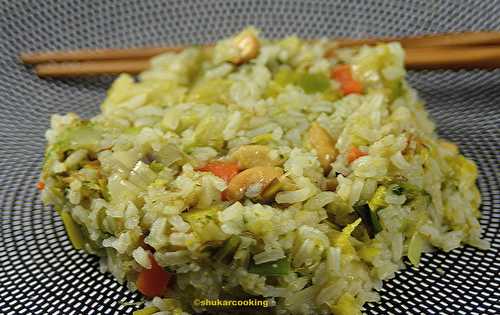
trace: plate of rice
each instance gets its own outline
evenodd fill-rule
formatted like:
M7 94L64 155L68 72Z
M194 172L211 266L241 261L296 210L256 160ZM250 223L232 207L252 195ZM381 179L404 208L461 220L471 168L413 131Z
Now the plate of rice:
M51 96L66 88L68 106L49 105L29 115L45 119L36 132L37 144L16 142L37 157L32 167L17 169L34 184L16 193L14 181L5 180L4 208L10 203L9 222L31 220L30 226L19 230L2 218L3 239L11 266L2 261L4 278L1 307L8 313L46 313L215 314L299 314L498 313L498 204L498 105L483 103L491 117L464 108L476 106L459 91L457 97L450 81L434 87L424 84L461 75L497 102L500 97L490 86L499 71L420 73L416 79L404 69L405 51L398 42L339 49L332 40L306 40L292 28L267 36L265 27L251 21L219 36L209 48L193 45L178 53L166 53L152 58L150 68L136 76L123 74L111 79L47 81L33 83ZM461 98L460 112L446 101ZM30 301L15 304L11 296L25 297ZM14 162L24 152L13 148ZM491 130L478 129L488 119ZM5 127L6 143L13 131ZM2 172L2 180L9 175L8 165ZM30 292L23 290L23 282L30 283ZM459 87L476 95L461 81ZM79 105L92 103L90 112ZM35 102L43 102L43 94L35 97ZM484 87L469 77L483 80Z

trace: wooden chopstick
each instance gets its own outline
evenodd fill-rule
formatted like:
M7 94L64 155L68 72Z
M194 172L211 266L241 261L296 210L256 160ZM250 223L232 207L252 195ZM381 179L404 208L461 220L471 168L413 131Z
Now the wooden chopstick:
M150 58L165 52L179 52L186 48L178 45L178 47L141 47L117 49L112 48L100 49L88 49L64 51L30 52L32 53L21 53L20 56L21 61L26 64L37 64L51 62L61 62L84 61L111 60L136 59Z
M491 69L500 68L500 46L473 46L469 47L458 47L454 48L448 47L426 47L406 49L405 53L405 64L406 68L415 70L430 69Z
M26 64L36 64L50 62L86 61L134 59L150 58L159 54L166 52L178 52L186 48L181 46L173 47L143 47L116 49L88 49L68 51L55 51L41 52L21 53L20 56L21 61ZM371 45L383 42L399 41L405 48L418 47L453 46L482 45L491 45L500 44L500 32L465 32L461 33L457 33L435 34L419 36L399 37L389 37L362 39L339 39L335 41L339 47L349 47L363 45Z
M460 33L446 33L404 37L389 37L360 39L342 39L338 40L338 47L348 47L366 45L373 45L378 43L399 42L405 48L430 47L468 46L477 45L496 45L500 44L500 32L464 32Z
M110 75L124 73L136 74L149 68L150 64L149 59L129 59L125 60L95 61L76 62L40 64L35 67L36 74L41 77L72 77L81 76L104 75Z
M479 68L483 69L500 68L500 32L466 32L462 33L438 34L408 37L391 37L364 39L341 39L334 41L333 50L343 47L350 47L364 45L372 45L376 43L398 41L405 47L406 55L405 66L409 69L455 69L459 68L468 69ZM108 49L61 51L26 53L19 55L24 63L36 65L35 72L42 77L68 77L88 75L98 75L127 73L136 74L149 68L149 58L165 52L179 52L186 48L178 45L177 47L143 47L120 49ZM201 46L210 49L212 44Z
M487 69L500 68L500 46L469 46L465 47L428 47L406 48L405 67L410 70L423 69ZM136 74L149 68L150 63L148 59L130 59L126 60L96 61L40 64L35 67L35 72L41 77L70 77L88 75L93 75L116 74L125 73Z

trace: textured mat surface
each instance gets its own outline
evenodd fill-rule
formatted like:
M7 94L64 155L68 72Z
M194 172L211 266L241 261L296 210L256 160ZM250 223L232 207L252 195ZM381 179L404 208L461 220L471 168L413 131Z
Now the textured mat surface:
M388 35L488 29L500 31L500 1L410 1L306 1L302 0L228 1L12 1L0 0L0 178L1 231L0 238L0 314L131 314L135 307L122 304L141 299L113 280L111 275L99 273L97 258L73 250L65 234L63 224L51 209L42 205L35 186L41 166L45 142L43 134L48 127L50 114L73 111L87 117L94 115L111 79L42 80L33 75L30 69L19 64L16 58L18 51L88 47L125 46L164 43L204 43L229 35L248 25L256 25L267 37L277 37L295 33L303 37ZM409 267L383 286L381 303L365 305L366 314L500 314L500 191L499 187L500 147L500 70L490 71L427 71L409 74L409 80L419 91L433 117L438 123L440 135L459 144L463 153L477 162L480 170L479 184L483 198L481 223L484 228L484 237L492 242L492 249L485 252L466 247L447 253L438 252L424 255L420 269Z

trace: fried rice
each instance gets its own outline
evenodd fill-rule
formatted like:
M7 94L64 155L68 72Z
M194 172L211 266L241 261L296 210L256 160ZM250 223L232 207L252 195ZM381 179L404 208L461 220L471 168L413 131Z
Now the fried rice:
M423 103L405 80L404 51L398 43L339 49L330 41L305 41L293 36L278 40L261 39L256 30L250 28L211 47L190 47L179 53L168 53L152 58L150 69L135 77L122 73L112 84L97 116L85 120L74 113L52 116L50 129L46 133L48 144L41 178L43 201L58 210L74 247L101 257L101 268L153 300L139 314L181 314L211 311L192 302L205 299L263 298L272 302L274 314L358 314L364 302L377 301L382 283L408 264L419 265L421 254L437 248L448 252L464 244L487 250L489 243L480 238L479 212L480 194L476 185L477 165L460 154L456 145L438 137Z

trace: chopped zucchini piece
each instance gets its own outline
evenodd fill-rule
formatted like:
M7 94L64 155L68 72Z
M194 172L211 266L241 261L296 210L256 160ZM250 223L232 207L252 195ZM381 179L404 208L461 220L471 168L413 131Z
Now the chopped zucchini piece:
M370 208L370 217L373 228L374 234L375 235L381 231L382 231L382 227L376 211L372 211Z
M299 75L299 77L296 83L303 89L305 93L309 94L316 93L320 93L326 91L330 86L330 80L326 75L322 74L306 74Z
M281 67L276 73L274 77L274 82L280 86L285 87L286 85L293 84L296 78L296 75L290 68L286 67Z
M422 194L423 190L412 184L405 182L399 184L403 190L407 198L407 200L412 200L416 198L420 195Z
M419 265L421 254L422 254L423 240L419 233L420 232L415 232L410 240L408 248L408 257L410 261L415 267Z
M387 187L383 186L379 186L375 192L373 196L367 205L359 206L355 207L356 211L362 219L363 222L366 227L369 237L372 238L379 232L382 230L382 227L379 219L377 213L378 210L386 207L385 196L387 192Z
M364 260L368 262L372 262L373 259L380 254L380 249L372 246L363 246L358 252L359 256Z
M200 239L203 242L222 240L226 240L228 236L222 231L217 223L217 214L219 210L216 208L211 208L203 210L191 210L182 214L182 217L190 224L192 229Z
M287 275L290 271L290 263L289 259L285 257L279 260L260 264L251 263L248 269L248 272L265 276L278 276Z
M133 312L133 315L151 315L159 311L159 309L154 306L148 306L150 307L146 307L140 310L137 310Z
M396 195L402 195L404 191L404 188L401 186L397 184L395 185L391 188L391 191Z
M152 161L154 162L151 162L149 166L151 169L152 170L157 173L161 172L164 168L164 166L163 164L156 161Z
M353 222L347 225L340 231L332 230L329 234L329 238L333 245L339 247L343 254L350 255L354 254L355 250L351 243L350 239L351 235L356 228L361 223L362 219L358 218Z
M83 248L83 247L85 243L83 236L80 229L76 223L74 221L69 212L65 211L61 212L61 217L65 227L68 236L74 248L78 250Z
M184 212L181 214L184 219L190 223L198 222L209 221L215 218L217 218L217 214L219 210L216 208L207 208L209 209L205 209L191 210L187 212Z
M369 207L372 211L376 211L387 206L387 204L385 201L385 197L387 190L388 189L384 186L379 186L371 199L368 203Z
M228 258L236 252L241 241L240 237L236 235L232 235L229 239L225 241L224 246L217 251L215 255L215 257L216 261L221 262L229 260Z
M253 143L267 143L272 141L273 139L273 135L270 133L266 133L264 134L258 135L252 138L251 141Z
M382 230L382 228L377 214L376 211L371 210L369 206L365 204L360 206L355 206L354 208L358 214L361 218L364 225L370 238L374 238L376 234Z

